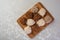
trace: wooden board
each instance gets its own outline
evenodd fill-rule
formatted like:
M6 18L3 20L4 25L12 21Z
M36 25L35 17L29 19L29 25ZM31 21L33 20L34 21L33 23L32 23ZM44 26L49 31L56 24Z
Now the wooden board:
M45 25L39 27L36 23L34 25L30 26L32 31L30 34L26 34L31 38L35 37L38 33L40 33L45 27L46 29L47 25L48 25L55 19L53 17L47 9L39 2L36 4L23 15L20 17L19 17L17 21L18 23L22 28L24 31L24 28L28 25L26 24L27 20L28 19L32 19L36 22L40 19L44 19L46 23L45 24ZM41 8L43 8L47 11L46 12L44 16L39 15L38 13ZM37 6L38 10L39 11L35 12L32 11L35 6L36 8ZM48 16L52 19L48 24L46 20L50 21L49 20L49 18L46 19L45 17L47 17Z

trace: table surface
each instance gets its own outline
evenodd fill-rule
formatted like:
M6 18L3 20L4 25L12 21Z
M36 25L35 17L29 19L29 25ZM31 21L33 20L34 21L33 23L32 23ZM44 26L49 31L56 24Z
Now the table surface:
M60 15L60 0L0 0L0 40L60 40L60 17L59 19ZM51 14L52 14L55 19L51 24L46 27L48 28L46 28L42 31L40 32L42 33L40 33L35 37L32 39L27 36L27 35L19 25L18 26L17 19L21 16L28 10L32 7L33 7L33 4L34 6L37 2L41 2Z

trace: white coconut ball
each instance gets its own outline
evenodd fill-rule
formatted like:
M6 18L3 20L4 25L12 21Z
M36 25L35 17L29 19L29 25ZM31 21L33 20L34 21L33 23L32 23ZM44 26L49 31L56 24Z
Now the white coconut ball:
M38 12L38 8L36 6L32 8L31 11L34 13Z
M45 18L44 16L44 19L46 23L50 23L52 20L52 19L48 14Z
M45 25L45 21L42 19L41 19L37 21L37 24L40 28L40 26L44 26Z
M35 21L32 19L27 19L27 23L25 23L29 26L31 26L35 24Z
M30 26L28 26L24 28L24 31L28 34L29 34L33 31L32 30Z
M39 15L44 16L46 12L47 11L43 8L41 8L38 13Z

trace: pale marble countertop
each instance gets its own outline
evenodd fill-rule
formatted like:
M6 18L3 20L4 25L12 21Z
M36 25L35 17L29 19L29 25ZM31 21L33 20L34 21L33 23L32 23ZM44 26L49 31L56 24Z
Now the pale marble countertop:
M60 0L0 0L0 40L60 40ZM23 30L18 24L17 22L16 22L18 18L22 15L35 4L38 2L40 2L47 8L45 9L49 10L49 12L53 15L55 19L54 22L53 22L49 25L47 25L49 26L45 29L35 37L32 39L29 38Z

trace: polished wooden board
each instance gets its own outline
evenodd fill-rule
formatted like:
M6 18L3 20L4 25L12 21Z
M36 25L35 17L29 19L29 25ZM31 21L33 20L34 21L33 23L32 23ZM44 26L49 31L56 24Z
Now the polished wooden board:
M39 2L36 4L23 15L20 17L19 17L17 21L18 23L22 28L24 31L24 28L28 25L26 23L27 19L32 19L36 22L40 19L44 19L45 21L45 18L47 15L51 17L52 21L48 23L45 23L45 25L40 27L35 23L35 24L31 26L32 30L33 31L29 34L26 34L31 38L35 37L39 32L40 32L48 26L46 25L49 25L54 19L50 12L42 5L43 4ZM42 17L42 16L37 13L39 12L34 13L30 10L36 6L38 8L38 12L41 8L44 8L46 10L46 14Z

